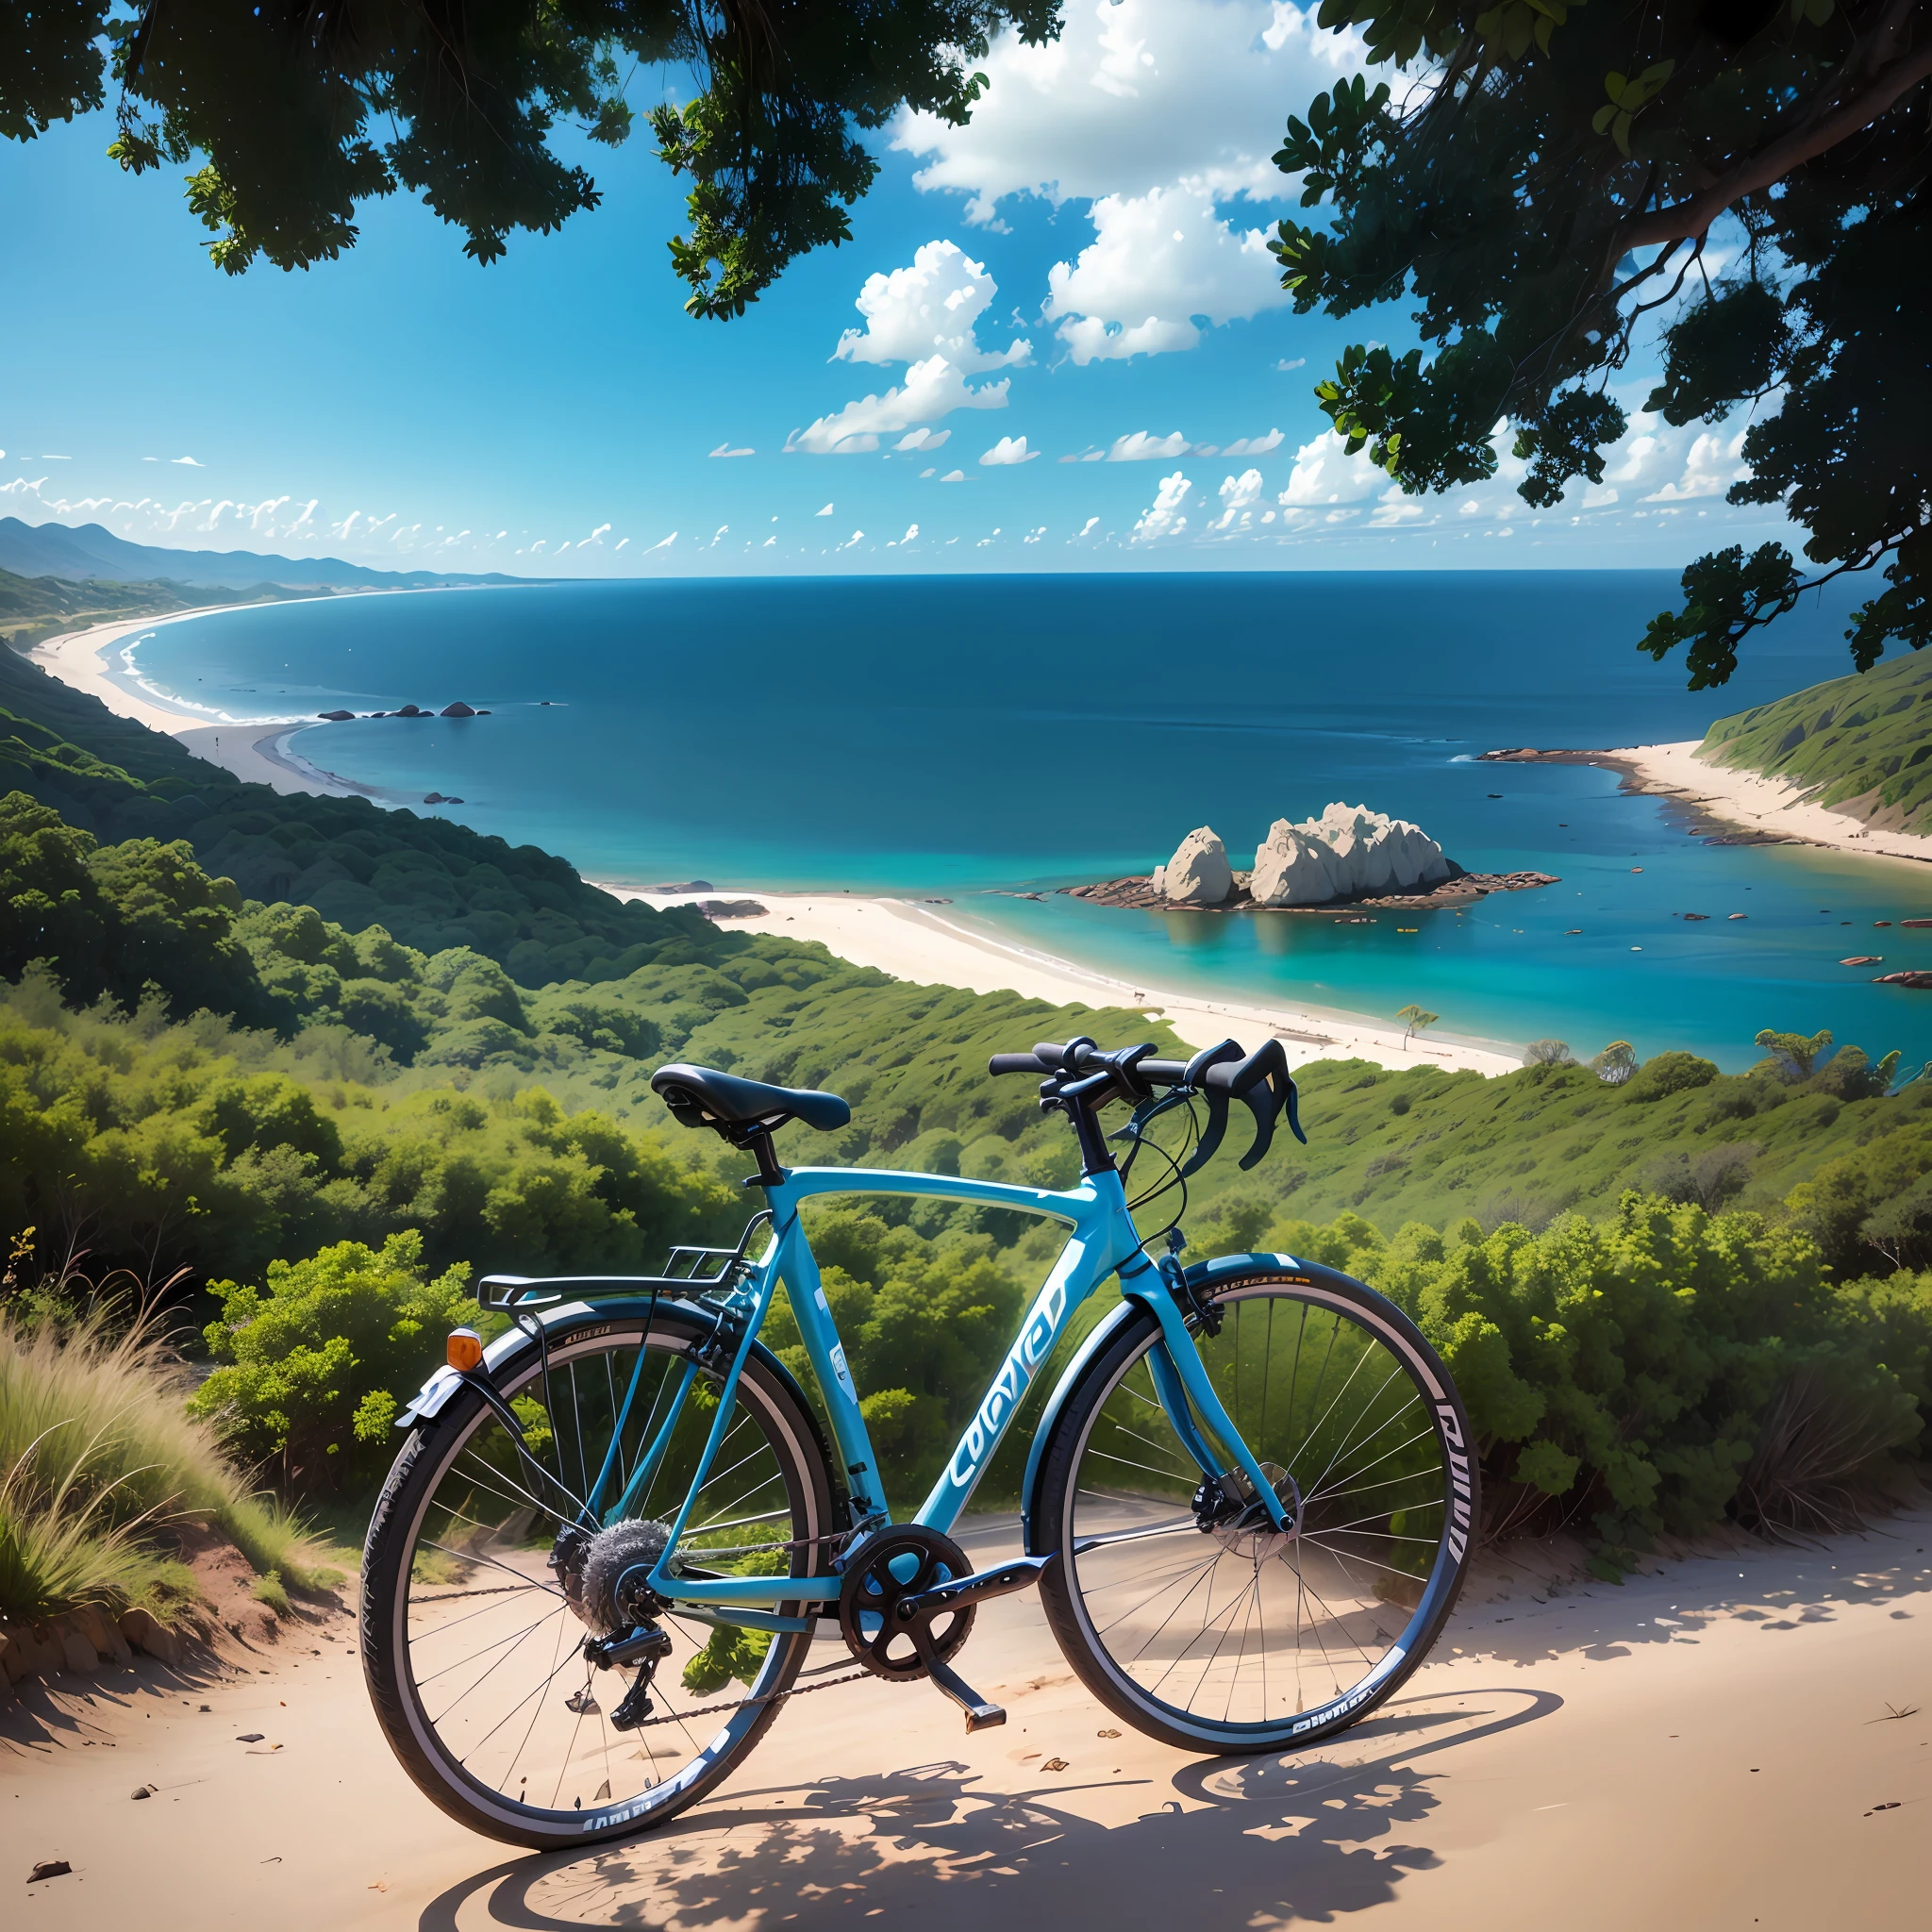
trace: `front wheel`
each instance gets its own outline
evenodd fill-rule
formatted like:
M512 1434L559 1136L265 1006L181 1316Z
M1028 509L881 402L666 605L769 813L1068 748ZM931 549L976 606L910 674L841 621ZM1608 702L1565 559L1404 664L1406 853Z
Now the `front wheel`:
M1128 1724L1184 1749L1250 1753L1317 1741L1357 1722L1413 1673L1441 1631L1461 1584L1478 1499L1466 1415L1444 1366L1411 1322L1382 1295L1337 1272L1278 1257L1243 1257L1208 1265L1203 1285L1220 1323L1195 1339L1220 1399L1291 1511L1289 1530L1213 1523L1191 1507L1202 1474L1161 1407L1149 1362L1161 1332L1151 1313L1129 1318L1086 1365L1047 1444L1037 1505L1041 1553L1058 1553L1041 1584L1049 1621L1069 1662L1095 1697Z

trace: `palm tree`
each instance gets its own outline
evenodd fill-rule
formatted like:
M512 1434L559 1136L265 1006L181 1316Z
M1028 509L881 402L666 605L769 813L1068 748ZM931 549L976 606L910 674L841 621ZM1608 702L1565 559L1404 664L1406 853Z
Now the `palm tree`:
M1406 1029L1404 1037L1405 1050L1411 1037L1438 1021L1441 1015L1427 1010L1416 1004L1411 1003L1399 1010L1395 1017L1405 1022Z

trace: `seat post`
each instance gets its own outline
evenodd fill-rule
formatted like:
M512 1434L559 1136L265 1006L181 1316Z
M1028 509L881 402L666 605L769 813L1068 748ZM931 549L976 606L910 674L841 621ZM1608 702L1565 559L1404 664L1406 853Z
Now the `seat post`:
M747 1177L745 1184L766 1188L784 1185L785 1173L776 1160L770 1127L758 1125L738 1138L737 1144L753 1155L758 1164L756 1175Z

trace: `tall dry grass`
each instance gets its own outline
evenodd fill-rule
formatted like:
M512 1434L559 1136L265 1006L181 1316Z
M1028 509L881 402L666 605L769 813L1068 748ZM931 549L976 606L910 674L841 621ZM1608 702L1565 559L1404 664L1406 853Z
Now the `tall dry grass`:
M185 1405L193 1379L150 1315L118 1328L109 1310L97 1308L68 1325L44 1321L29 1325L0 1310L0 1607L20 1615L40 1615L72 1603L133 1601L153 1589L165 1562L147 1539L154 1526L183 1518L208 1523L235 1541L258 1571L300 1577L304 1527L285 1504L257 1493L226 1453L217 1429L188 1415Z

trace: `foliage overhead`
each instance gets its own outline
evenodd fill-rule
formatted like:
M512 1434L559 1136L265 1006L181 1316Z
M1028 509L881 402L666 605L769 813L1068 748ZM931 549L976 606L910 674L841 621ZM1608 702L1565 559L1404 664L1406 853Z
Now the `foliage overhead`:
M1925 216L1932 9L1924 0L1679 0L1641 10L1553 0L1323 0L1321 25L1362 31L1372 63L1394 67L1395 83L1344 80L1291 121L1277 162L1326 219L1281 224L1274 247L1298 308L1341 315L1410 295L1425 349L1350 348L1317 394L1338 431L1413 493L1486 480L1496 471L1506 424L1528 473L1519 490L1532 506L1552 508L1574 479L1603 480L1604 449L1625 432L1625 410L1606 392L1656 314L1663 319L1664 374L1643 406L1674 425L1752 410L1731 503L1781 504L1806 531L1807 574L1778 543L1706 555L1683 574L1684 608L1655 619L1642 645L1659 659L1682 642L1692 690L1726 681L1740 640L1833 575L1882 566L1889 588L1857 610L1848 639L1862 670L1891 641L1932 642L1932 461L1917 426L1932 416L1932 258ZM1739 229L1737 245L1709 246L1720 219Z
M849 239L849 207L869 190L878 166L857 135L880 126L903 105L963 123L984 81L971 67L1009 22L1033 44L1058 33L1054 0L364 0L319 8L298 0L75 1L0 9L0 135L22 141L113 98L120 130L108 152L127 171L185 167L188 204L212 236L209 260L233 275L263 258L285 270L308 267L355 245L360 205L404 188L465 234L464 254L486 265L502 256L515 231L549 233L602 198L590 172L570 155L582 141L616 147L637 119L627 96L639 73L691 75L698 90L681 108L667 101L649 113L660 158L691 179L689 235L669 244L693 314L740 315L801 252Z

